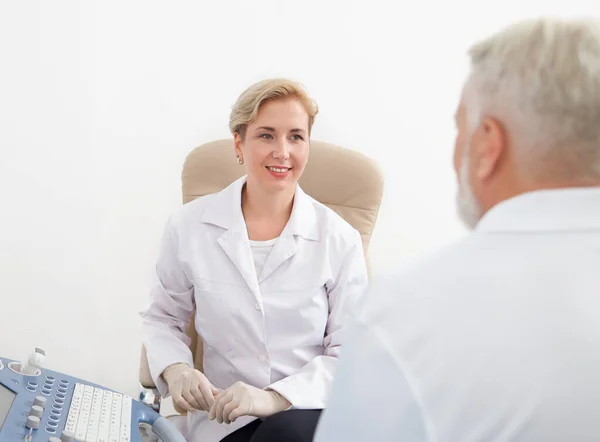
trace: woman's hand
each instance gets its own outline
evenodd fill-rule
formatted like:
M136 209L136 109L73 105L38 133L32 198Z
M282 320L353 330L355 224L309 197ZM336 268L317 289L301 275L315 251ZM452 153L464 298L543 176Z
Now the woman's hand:
M218 391L199 370L192 368L186 364L180 363L169 367L164 371L163 376L168 385L169 391L173 399L174 405L186 411L191 412L197 410L208 411L213 404L214 398Z
M292 406L285 398L275 391L259 389L250 385L241 382L237 382L230 387L222 391L215 396L214 401L209 412L209 419L212 420L216 419L218 423L231 423L241 416L251 416L263 418L284 410Z

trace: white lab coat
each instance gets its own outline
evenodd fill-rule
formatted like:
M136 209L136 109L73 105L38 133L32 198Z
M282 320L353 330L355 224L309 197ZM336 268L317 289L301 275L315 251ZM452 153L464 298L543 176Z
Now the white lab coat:
M286 397L294 408L320 409L325 407L334 370L348 323L367 287L367 272L360 234L333 211L305 194L298 185L290 219L268 258L261 274L257 277L241 206L241 193L246 177L242 177L219 193L201 197L183 206L169 219L156 268L157 281L152 290L149 304L143 312L143 341L148 353L150 371L161 394L167 395L167 385L160 375L167 366L179 362L192 363L185 327L196 308L195 324L204 344L204 374L218 388L224 389L239 380L260 388L269 387ZM187 417L187 441L215 442L254 419L247 416L229 425L208 421L206 412L195 412Z
M516 197L495 206L466 239L390 278L375 280L364 311L341 357L328 408L324 412L317 431L316 442L352 441L357 442L496 442L598 442L600 438L600 188L537 191Z

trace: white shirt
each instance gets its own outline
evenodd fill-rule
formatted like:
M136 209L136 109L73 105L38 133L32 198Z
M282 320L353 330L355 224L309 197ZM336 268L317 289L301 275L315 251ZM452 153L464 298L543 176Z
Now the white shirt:
M261 274L265 264L277 240L277 238L269 240L264 241L260 241L250 240L249 242L252 252L255 269L257 275Z
M596 442L600 440L600 188L536 191L498 204L483 219L467 239L436 254L413 268L386 280L380 280L373 288L351 344L346 345L337 371L329 406L320 422L316 442L350 441L357 442L470 442L474 441L563 442Z
M186 327L195 309L195 325L204 345L203 373L218 388L224 389L239 380L259 388L269 387L286 397L295 408L325 408L333 374L350 319L367 286L367 272L360 234L333 211L310 197L297 187L290 219L257 273L241 208L241 193L245 176L218 193L201 197L183 206L171 217L166 228L156 268L156 282L152 289L148 306L143 312L143 341L147 350L150 372L162 396L168 393L167 385L160 375L167 366L179 362L193 364ZM188 413L186 439L190 442L216 442L254 419L246 416L229 425L208 420L205 412Z

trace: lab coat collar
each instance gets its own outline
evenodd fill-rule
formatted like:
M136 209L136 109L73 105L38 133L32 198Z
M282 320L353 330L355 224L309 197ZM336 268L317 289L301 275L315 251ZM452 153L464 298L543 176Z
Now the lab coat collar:
M225 229L247 235L247 230L241 207L241 201L242 189L247 180L247 176L243 176L232 183L220 192L203 213L199 221L216 225ZM311 199L297 184L291 216L281 236L299 236L309 240L320 241L316 212Z
M201 221L222 227L227 230L216 240L229 257L255 295L257 302L262 305L258 285L284 263L295 255L299 251L296 235L309 240L319 241L319 237L317 217L311 198L302 191L297 184L292 211L290 218L269 256L260 275L256 274L246 226L241 207L241 197L243 185L246 181L246 175L231 184L217 195L210 203L201 217Z
M545 232L593 230L600 231L600 187L582 187L578 188L569 188L533 191L509 199L492 207L480 221L475 230L481 232Z

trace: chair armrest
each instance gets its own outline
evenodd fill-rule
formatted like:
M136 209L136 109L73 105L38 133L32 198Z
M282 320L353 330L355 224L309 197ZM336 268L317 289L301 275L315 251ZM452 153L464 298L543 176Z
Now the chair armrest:
M141 352L139 374L139 379L140 383L144 388L149 389L156 389L156 386L150 372L148 360L146 350L144 346L142 346Z
M160 414L160 407L162 398L154 382L150 373L146 350L143 345L141 351L139 374L140 387L139 401Z
M160 408L162 399L157 389L153 388L146 388L142 385L140 389L139 397L139 401L153 410L158 413L160 413Z

